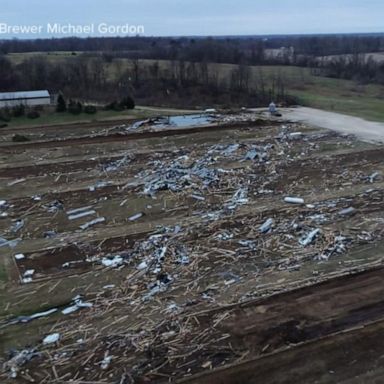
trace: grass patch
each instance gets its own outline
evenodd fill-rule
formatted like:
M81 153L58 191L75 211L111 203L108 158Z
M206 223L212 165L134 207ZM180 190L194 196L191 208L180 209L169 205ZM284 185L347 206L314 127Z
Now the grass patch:
M105 121L112 120L133 119L145 117L149 114L145 111L137 110L125 110L120 112L112 111L99 111L95 114L92 115L84 113L78 115L74 115L67 112L58 113L54 111L50 111L42 112L40 117L35 119L30 119L25 116L17 118L13 118L8 124L7 128L33 126L56 125L79 123L92 122Z
M127 120L144 119L161 115L177 115L181 113L191 113L194 111L184 111L180 110L151 107L137 107L133 110L114 111L112 110L100 110L95 114L89 114L83 113L76 115L66 112L59 113L52 109L41 112L41 116L35 119L31 119L25 116L14 118L8 123L6 128L18 128L36 126L60 125L82 123L95 123L99 122Z

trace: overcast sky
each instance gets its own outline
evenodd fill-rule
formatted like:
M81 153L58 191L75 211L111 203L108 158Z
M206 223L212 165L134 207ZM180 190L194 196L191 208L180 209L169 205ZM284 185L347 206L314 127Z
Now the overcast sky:
M263 1L257 0L55 0L1 0L0 23L11 25L40 25L44 27L39 37L47 37L46 28L47 23L74 24L82 25L92 23L97 26L101 23L112 25L143 25L147 36L212 35L246 35L269 34L315 33L380 32L384 32L384 0L267 0ZM0 38L18 37L22 38L31 36L2 33Z

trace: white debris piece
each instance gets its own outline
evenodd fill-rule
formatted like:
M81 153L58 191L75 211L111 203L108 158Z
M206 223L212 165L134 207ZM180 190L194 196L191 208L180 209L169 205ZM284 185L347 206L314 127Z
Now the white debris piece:
M47 336L43 339L43 344L46 345L58 342L60 338L60 334L58 333L54 333Z
M108 351L107 351L104 356L104 358L101 362L100 364L101 368L101 369L105 370L108 369L109 366L112 360L112 356L110 356L108 355Z
M4 363L3 367L9 370L9 376L12 378L16 378L18 375L18 373L22 366L29 361L34 357L39 355L35 348L31 349L25 349L19 352L13 357L8 361Z
M35 270L33 269L29 269L31 270L26 270L23 275L22 282L28 284L26 283L31 283L33 281L32 277L35 272Z
M70 210L67 211L67 215L71 215L78 214L78 213L91 210L94 207L90 206L85 206L87 207L83 207Z
M285 197L284 200L286 203L297 204L304 204L304 199L296 197Z
M147 268L148 266L146 262L144 261L140 263L137 267L138 270L143 270Z
M16 220L14 224L10 228L13 233L17 233L19 231L23 228L25 224L24 220Z
M68 268L73 265L78 264L83 262L83 260L76 260L72 261L69 261L62 264L63 269L64 268Z
M301 132L291 132L293 133L289 133L289 136L292 138L297 138L303 136L303 133Z
M379 176L379 172L374 172L373 174L368 177L370 183L373 183L378 176Z
M80 225L80 229L85 230L92 226L93 226L100 223L105 222L106 219L103 217L99 217L91 221L84 224Z
M5 201L7 200L0 200L0 207L1 207L5 206L7 202Z
M224 156L228 156L235 152L236 151L240 148L240 145L238 144L230 144L221 152Z
M103 286L103 289L111 289L115 288L115 285L114 284L111 284Z
M345 216L354 214L356 211L357 210L353 207L349 207L344 209L343 209L337 213L341 216Z
M57 307L52 309L48 310L44 312L42 312L36 313L30 316L29 317L30 320L37 319L35 318L45 317L50 315L58 311Z
M13 248L17 246L17 245L20 241L20 239L8 240L2 237L0 237L0 247L6 246L10 246L8 247Z
M16 260L21 260L25 258L25 255L21 253L19 254L17 254L14 256Z
M124 261L124 259L119 255L117 255L112 258L104 257L101 261L102 265L109 267L115 268L122 265Z
M304 246L306 246L313 242L313 241L320 232L320 229L316 229L312 231L308 234L308 235L299 240L299 243Z
M260 226L259 230L261 233L265 233L268 232L271 228L274 222L275 221L271 218L269 218Z
M129 199L125 199L120 203L120 207L124 206L128 200Z
M138 213L134 215L130 217L129 216L129 221L135 221L142 217L143 215L143 213Z
M62 310L62 314L66 315L76 312L80 307L76 306L78 305L74 305L69 307L68 307Z
M72 313L75 312L81 308L90 308L94 305L91 303L83 302L79 295L74 298L74 300L75 304L66 308L62 310L62 314L67 315Z
M225 241L232 239L234 235L231 233L226 231L221 233L220 233L214 237L218 240Z
M246 153L246 154L244 158L244 160L255 160L258 156L258 151L256 149L252 149L250 150Z
M74 209L67 211L68 218L69 220L73 220L90 215L97 213L92 209L94 207L90 206L84 206L86 207L82 207Z
M88 211L82 212L76 214L70 215L68 217L69 220L75 220L83 217L92 215L96 214L96 211L92 210Z
M235 193L231 199L225 204L226 208L233 210L237 208L237 207L248 203L249 202L248 195L248 189L246 188L239 188Z
M102 188L107 186L111 184L111 182L107 181L100 181L96 182L93 186L89 186L89 191L93 192L98 188Z
M22 179L19 179L12 181L7 184L8 186L12 186L23 182L27 180L24 178L20 178Z
M205 201L205 197L199 195L193 194L190 196L196 200L203 201Z

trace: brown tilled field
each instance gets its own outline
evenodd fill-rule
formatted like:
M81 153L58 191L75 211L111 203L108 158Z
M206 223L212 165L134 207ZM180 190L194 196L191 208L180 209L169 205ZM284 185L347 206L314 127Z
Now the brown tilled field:
M131 127L99 125L19 129L30 141L12 143L12 130L0 131L0 231L0 305L1 382L40 383L249 383L360 383L382 377L384 314L383 226L384 220L384 152L383 147L358 141L352 137L289 122L260 120L255 115L245 113L221 116L202 125L181 126L154 125L151 121Z

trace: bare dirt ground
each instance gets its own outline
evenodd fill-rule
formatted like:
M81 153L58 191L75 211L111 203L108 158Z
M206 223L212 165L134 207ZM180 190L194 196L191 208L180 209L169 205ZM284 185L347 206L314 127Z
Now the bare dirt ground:
M339 383L380 382L384 313L383 298L384 150L382 146L306 124L283 121L259 121L256 114L220 116L216 124L178 129L147 126L134 131L94 126L71 126L56 132L32 129L24 132L32 137L29 143L12 143L8 134L0 138L0 230L1 234L0 253L0 336L1 382L74 383L253 383L261 380L266 383ZM285 197L302 198L301 204L287 204ZM43 340L48 336L58 337L51 343Z
M278 110L283 114L283 119L287 119L291 121L298 122L332 130L346 134L353 134L361 140L371 142L384 142L384 123L374 122L368 121L361 118L346 115L332 112L324 111L312 108L302 107L285 109Z

